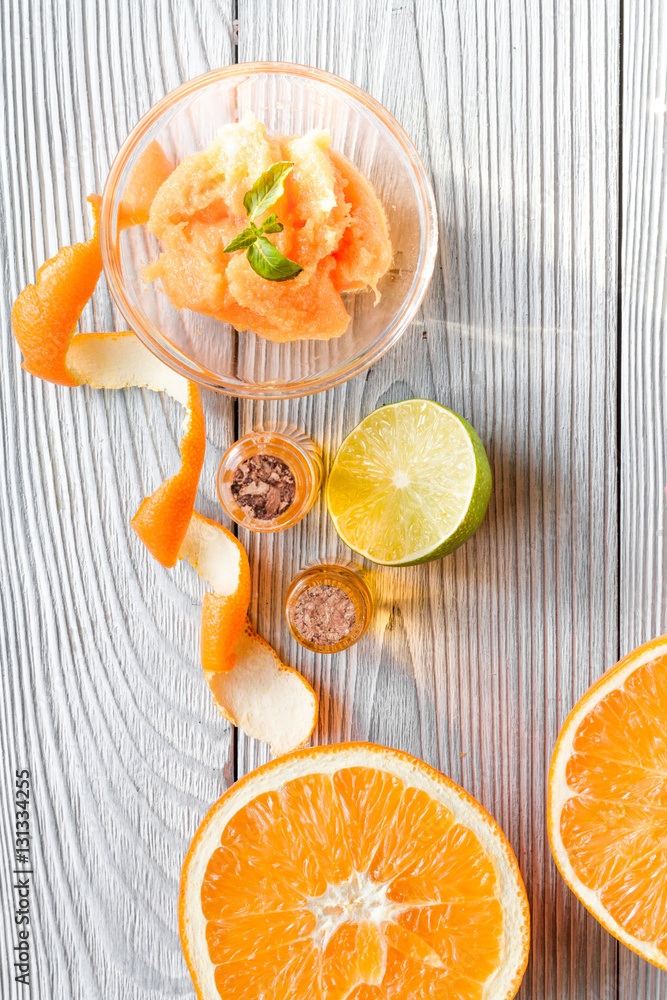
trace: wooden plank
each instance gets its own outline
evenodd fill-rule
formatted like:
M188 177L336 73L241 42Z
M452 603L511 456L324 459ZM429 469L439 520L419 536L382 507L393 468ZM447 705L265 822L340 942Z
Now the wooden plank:
M142 4L128 0L22 3L3 4L0 65L6 99L0 102L0 194L2 366L0 459L3 471L0 491L2 600L0 744L2 751L2 916L0 994L8 1000L29 995L14 979L15 926L10 908L14 813L11 801L15 768L29 767L32 777L33 864L31 930L32 997L122 1000L193 995L177 932L178 879L185 849L203 814L233 776L232 734L214 709L198 663L201 580L186 567L165 572L145 553L128 524L141 498L177 465L182 412L153 393L74 391L43 384L21 372L19 353L10 334L10 308L17 291L61 244L91 233L82 202L87 192L101 189L111 160L131 126L164 92L212 67L234 61L230 4L206 0ZM209 448L198 507L206 514L217 515L213 473L230 432L231 402L207 393ZM103 287L86 315L87 328L112 329L119 320Z
M664 436L667 417L664 396L667 374L665 307L665 262L667 244L665 185L667 178L665 151L667 100L667 13L658 0L640 0L623 6L623 90L622 213L621 282L622 295L620 384L620 655L667 630L667 549L664 542L667 529L667 443ZM667 993L667 976L619 945L619 1000L661 1000Z
M357 82L385 104L413 136L433 176L441 224L440 264L418 323L368 375L322 396L287 404L241 405L241 429L278 418L294 422L324 445L327 458L355 422L381 403L420 394L436 398L470 418L488 448L496 484L488 518L472 542L444 562L398 571L369 568L379 607L369 635L350 654L326 658L301 651L287 634L279 602L293 574L305 563L345 555L321 506L299 527L269 540L247 539L255 574L254 614L261 631L318 686L323 703L318 741L364 737L411 751L440 767L472 792L495 815L513 842L528 886L534 931L532 957L521 995L526 998L616 997L615 943L585 912L558 878L547 847L544 811L546 769L558 729L575 700L617 655L616 347L619 13L618 0L538 4L465 0L362 0L358 3L238 0L240 61L270 58L317 65ZM240 738L239 767L248 768L265 758L263 749Z

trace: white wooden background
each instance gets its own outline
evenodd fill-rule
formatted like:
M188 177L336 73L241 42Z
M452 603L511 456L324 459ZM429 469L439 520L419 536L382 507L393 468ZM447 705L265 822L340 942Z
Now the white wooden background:
M82 198L102 186L110 163L130 127L164 92L209 69L237 61L280 58L333 70L367 89L396 115L416 142L433 177L441 226L440 258L421 316L399 345L367 374L330 393L280 406L239 403L205 393L209 446L198 507L218 517L213 477L221 452L235 433L276 414L294 419L331 453L357 420L381 403L423 394L451 406L472 421L488 448L495 483L488 518L474 539L454 556L427 567L372 572L380 604L369 636L346 656L318 657L295 646L282 620L280 599L294 572L309 560L343 552L321 508L294 530L268 539L244 536L256 577L251 613L260 631L316 685L321 697L320 742L363 737L412 751L446 772L482 801L509 834L528 888L533 928L532 955L520 997L528 1000L665 1000L667 980L604 933L565 888L550 858L545 831L545 772L559 726L579 694L621 654L666 628L667 569L664 320L667 241L664 146L667 105L667 10L658 0L267 0L1 0L0 321L2 330L0 471L1 839L0 995L5 1000L148 1000L194 996L177 941L177 882L185 847L206 809L233 778L266 758L265 749L232 732L215 712L197 661L201 580L185 567L164 571L143 550L128 524L141 498L177 465L180 413L154 393L56 389L22 374L10 329L11 301L60 244L91 234ZM32 990L13 984L11 881L14 768L30 767L33 783ZM85 321L108 330L119 320L101 286Z

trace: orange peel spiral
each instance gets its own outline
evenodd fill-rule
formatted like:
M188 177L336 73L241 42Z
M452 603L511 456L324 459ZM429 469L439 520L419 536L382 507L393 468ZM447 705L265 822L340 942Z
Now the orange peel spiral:
M99 236L99 196L90 196L96 223L90 240L60 250L38 270L35 285L29 285L18 295L12 311L12 329L22 352L24 369L39 378L72 388L85 384L95 388L141 387L166 393L184 406L186 414L180 446L181 468L142 501L131 525L152 556L165 567L173 567L179 558L188 560L212 588L203 598L201 657L203 671L221 715L250 735L269 743L276 754L303 745L311 735L317 719L317 697L302 676L281 662L271 647L255 633L246 617L250 598L250 573L247 555L240 541L222 526L193 510L207 442L199 387L170 369L150 352L133 333L74 333L84 307L91 297L102 270ZM125 225L135 225L153 194L138 177L131 206L125 206ZM164 174L171 169L159 147L149 154Z
M29 285L18 295L12 311L13 332L24 356L23 367L33 375L58 384L74 387L86 383L98 388L145 387L169 393L186 407L186 418L181 447L181 467L177 474L167 480L150 496L144 499L131 524L153 556L166 568L175 565L192 514L205 451L205 432L203 411L198 387L179 376L172 376L130 332L119 334L95 333L75 335L75 329L84 307L92 295L102 270L99 236L99 196L89 196L95 219L94 233L90 240L61 249L38 270L35 285Z
M217 708L228 721L242 729L248 735L268 743L276 755L306 744L316 724L318 707L315 692L299 673L281 661L272 647L256 633L246 616L250 597L250 570L246 552L239 540L220 524L194 511L179 557L189 561L199 574L213 589L205 594L202 607L201 651L202 666Z

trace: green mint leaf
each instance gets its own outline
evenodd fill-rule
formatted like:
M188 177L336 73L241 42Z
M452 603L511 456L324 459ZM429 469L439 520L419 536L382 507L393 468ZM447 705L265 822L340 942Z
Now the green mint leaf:
M254 271L260 276L268 280L283 281L296 277L303 269L300 265L283 256L273 244L265 236L259 236L247 252L247 258Z
M230 253L242 249L246 249L254 244L259 235L259 231L254 226L245 229L224 248L223 252Z
M277 215L274 213L267 217L259 230L260 234L281 232L284 229L283 224L277 221Z
M281 196L284 192L283 181L293 168L293 162L281 161L272 165L268 170L263 173L244 197L244 204L248 216L251 221L260 216L272 206Z

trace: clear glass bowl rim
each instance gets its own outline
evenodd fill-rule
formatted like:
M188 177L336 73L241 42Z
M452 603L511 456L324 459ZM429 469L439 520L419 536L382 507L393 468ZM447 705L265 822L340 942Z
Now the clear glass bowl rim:
M355 84L328 72L311 67L292 63L267 61L235 64L208 72L185 83L167 94L143 116L124 141L112 164L103 190L100 223L102 261L111 296L129 326L150 351L176 372L201 385L235 397L254 399L298 398L333 388L364 372L395 344L415 317L430 282L435 262L438 244L438 228L435 198L427 172L413 142L393 116L378 102ZM282 386L228 382L219 376L194 366L130 303L125 293L119 255L112 239L114 206L119 181L139 142L164 113L186 96L215 82L235 77L269 73L319 80L343 92L364 106L380 120L402 148L412 166L422 204L424 233L420 250L421 262L418 278L407 301L382 339L363 355L330 372Z

